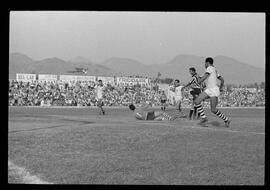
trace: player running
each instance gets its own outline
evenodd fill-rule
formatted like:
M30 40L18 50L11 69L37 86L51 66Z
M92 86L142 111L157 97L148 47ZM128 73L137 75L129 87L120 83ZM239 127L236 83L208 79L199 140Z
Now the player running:
M165 121L163 120L173 121L178 118L182 118L185 116L177 114L173 115L170 115L164 112L151 110L152 109L148 109L149 107L149 105L143 106L145 107L136 108L134 104L130 104L128 108L134 112L134 117L139 120L148 120Z
M162 91L162 94L160 98L161 106L161 110L164 111L165 111L166 107L166 104L167 98L164 91Z
M225 127L229 127L231 120L219 111L216 107L218 103L218 96L219 96L224 84L224 80L221 75L219 75L216 69L213 65L214 60L210 57L207 57L205 61L205 65L206 71L204 75L201 79L198 80L198 83L202 83L204 80L206 85L206 89L195 99L195 106L193 107L197 108L198 112L198 113L202 119L201 118L200 124L207 122L207 118L202 107L201 102L209 97L210 97L211 112L218 116L219 117L225 122ZM217 78L221 81L220 86L218 86Z
M197 110L194 107L194 102L196 98L197 97L198 97L201 92L202 87L198 82L198 81L200 78L200 76L196 73L196 69L194 67L190 67L192 68L189 68L189 72L192 77L192 78L189 82L188 84L184 85L182 89L181 89L182 91L187 87L189 86L192 90L190 92L191 96L192 94L193 99L191 107L189 114L189 118L190 120L192 119L192 115L193 115L193 119L197 119L196 118L197 113L196 115Z
M101 116L101 112L104 116L105 114L105 112L102 106L104 106L103 97L104 88L105 88L103 84L102 80L98 80L98 83L95 88L96 92L97 105L100 109L99 113Z

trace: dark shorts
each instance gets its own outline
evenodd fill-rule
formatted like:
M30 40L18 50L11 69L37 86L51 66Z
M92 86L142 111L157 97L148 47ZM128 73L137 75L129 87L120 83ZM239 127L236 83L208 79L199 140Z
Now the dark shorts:
M161 100L161 103L166 103L166 100Z
M155 119L155 115L154 111L150 111L152 112L147 112L147 116L146 120L154 120Z
M194 100L196 99L196 95L197 96L201 93L201 89L197 88L193 88L190 92L190 93L193 97L193 101Z

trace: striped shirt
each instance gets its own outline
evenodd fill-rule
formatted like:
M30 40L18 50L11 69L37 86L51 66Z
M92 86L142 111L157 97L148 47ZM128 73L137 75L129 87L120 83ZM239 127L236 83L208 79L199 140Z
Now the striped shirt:
M192 88L203 88L201 86L198 82L198 81L200 77L197 73L193 75L192 78L189 83L191 89Z
M163 100L167 100L167 99L166 95L161 95L160 99Z

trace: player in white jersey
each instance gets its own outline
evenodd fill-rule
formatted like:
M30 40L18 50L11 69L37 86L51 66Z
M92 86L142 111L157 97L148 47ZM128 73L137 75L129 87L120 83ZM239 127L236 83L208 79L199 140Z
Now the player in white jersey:
M105 115L105 112L103 108L101 107L104 106L103 97L104 86L102 82L102 80L98 80L98 83L95 88L96 92L97 105L100 109L100 110L99 114L103 113L101 114Z
M183 99L183 93L182 89L183 87L184 86L180 85L180 81L177 79L176 78L173 84L173 88L169 90L172 90L174 93L174 97L176 104L176 110L179 112L183 111L181 109L181 103Z
M198 113L202 119L200 123L201 124L206 122L207 120L203 109L201 103L204 100L210 97L211 112L218 116L219 117L224 120L226 128L227 127L229 127L231 120L219 111L216 107L218 103L218 96L219 96L224 84L224 80L221 75L219 75L216 69L213 65L214 60L210 57L207 57L205 61L205 65L206 71L203 77L198 80L198 83L203 83L201 82L205 81L206 87L204 91L196 98L194 104L195 102L194 108L195 106L198 112ZM221 80L220 86L218 86L218 82L217 79Z

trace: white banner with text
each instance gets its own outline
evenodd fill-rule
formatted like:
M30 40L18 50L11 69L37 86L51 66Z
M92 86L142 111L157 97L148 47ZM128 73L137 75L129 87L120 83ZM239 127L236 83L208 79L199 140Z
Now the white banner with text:
M148 78L140 78L124 77L117 77L116 80L117 78L116 83L119 85L134 85L138 84L147 86L150 85L149 80Z
M19 81L28 82L37 80L36 79L36 74L29 74L21 73L17 73L16 76L16 80Z

